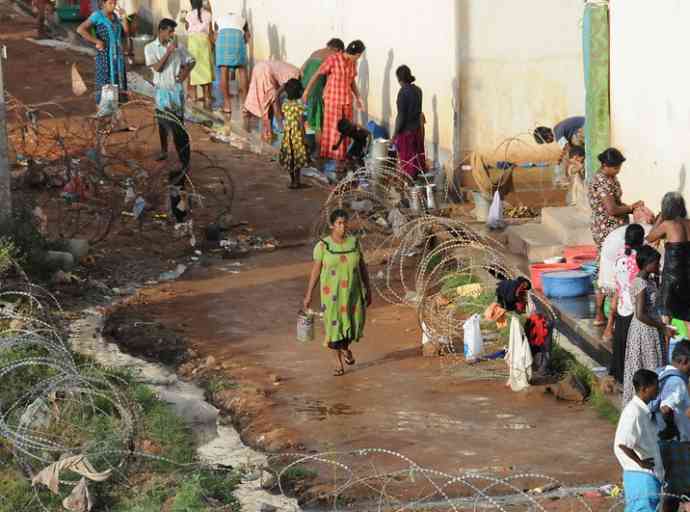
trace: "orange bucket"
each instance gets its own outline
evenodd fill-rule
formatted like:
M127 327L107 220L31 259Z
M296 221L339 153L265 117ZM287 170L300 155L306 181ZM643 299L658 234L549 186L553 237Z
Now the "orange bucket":
M588 261L596 260L598 255L598 248L594 245L583 245L581 246L569 246L564 248L563 255L568 263L573 263L578 262L582 263Z

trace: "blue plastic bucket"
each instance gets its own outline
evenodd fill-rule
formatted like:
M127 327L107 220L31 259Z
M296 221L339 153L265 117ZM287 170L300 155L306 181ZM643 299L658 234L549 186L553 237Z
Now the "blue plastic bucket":
M592 276L588 273L581 270L572 270L568 271L561 271L545 273L542 277L543 291L547 297L556 298L562 298L579 297L587 295L591 293L593 288L592 283Z

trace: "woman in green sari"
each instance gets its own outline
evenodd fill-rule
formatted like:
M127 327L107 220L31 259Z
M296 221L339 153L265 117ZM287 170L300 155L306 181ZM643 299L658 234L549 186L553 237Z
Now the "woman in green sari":
M319 134L321 132L324 108L323 105L323 92L326 81L326 77L321 77L310 93L306 105L306 123L305 127L309 133ZM302 75L302 83L305 88L314 74L318 71L323 61L334 53L343 52L345 48L342 40L334 38L327 43L326 47L316 51L311 55L303 65L301 69Z
M305 310L309 309L312 299L312 293L318 281L321 281L321 296L325 333L324 345L333 350L337 366L333 373L336 377L344 374L343 360L349 365L356 363L349 344L359 341L363 334L367 307L371 305L372 296L368 272L357 238L347 234L348 213L338 208L330 214L331 234L318 242L314 249L314 264L311 272L310 279L303 303Z

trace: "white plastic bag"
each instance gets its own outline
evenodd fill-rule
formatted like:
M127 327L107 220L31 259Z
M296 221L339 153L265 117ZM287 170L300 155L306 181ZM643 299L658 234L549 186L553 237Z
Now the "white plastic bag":
M97 117L103 117L112 116L118 113L119 89L118 85L107 84L102 87L101 92L101 96L98 107Z
M503 212L502 203L499 191L495 191L492 202L489 211L487 220L487 224L489 228L494 229L499 229L504 228L505 224L503 220Z
M480 315L475 314L463 323L464 337L464 353L465 359L469 361L478 359L483 351L483 339L480 327Z

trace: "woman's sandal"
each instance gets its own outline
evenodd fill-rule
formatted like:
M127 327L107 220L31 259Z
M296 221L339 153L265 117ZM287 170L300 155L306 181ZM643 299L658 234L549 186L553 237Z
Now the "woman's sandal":
M354 356L352 354L348 349L346 357L344 358L345 362L349 365L354 365L356 361L355 360Z
M344 371L343 369L339 368L338 368L334 370L333 375L336 376L343 376L345 372Z

